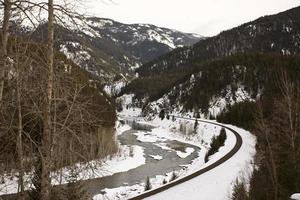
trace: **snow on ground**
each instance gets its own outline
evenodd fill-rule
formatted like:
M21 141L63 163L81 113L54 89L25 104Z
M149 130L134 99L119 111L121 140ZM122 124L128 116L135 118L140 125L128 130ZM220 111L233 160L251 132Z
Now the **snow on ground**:
M103 177L112 175L116 173L123 172L127 171L145 164L146 160L143 148L139 146L120 146L118 153L113 156L109 156L102 160L94 160L88 163L80 163L76 164L76 171L78 174L77 180L84 180ZM7 194L17 193L18 187L18 173L13 173L9 175L0 176L0 195ZM60 170L51 174L52 178L52 184L55 185L67 183L67 181L70 175L70 168L64 168ZM119 123L117 123L116 128L116 134L119 135L128 130L132 128L127 125L122 125ZM29 173L24 176L26 184L26 189L31 189L31 183L30 181L33 173Z
M77 180L84 180L98 178L106 176L110 176L116 173L124 172L138 167L145 164L146 160L143 148L139 146L132 146L120 145L119 148L118 153L112 156L108 156L108 157L102 160L95 160L88 163L82 164L78 164L75 168L79 170ZM122 125L119 123L117 123L116 127L117 136L123 133L126 131L131 129L131 127L127 125ZM67 183L67 179L70 174L70 170L66 167L63 171L64 176L62 180L62 184ZM52 184L54 185L61 184L58 179L54 179ZM56 175L55 177L60 177ZM57 172L58 174L61 172Z
M116 173L123 172L127 171L131 169L136 168L146 163L146 159L144 156L144 151L142 147L138 146L120 146L119 153L118 153L112 157L108 157L103 160L95 160L88 163L82 164L76 164L76 171L78 174L77 180L84 180L98 178L106 176L110 176ZM6 194L17 193L18 186L17 182L18 182L17 174L11 176L3 176L3 183L1 179L0 190L0 195ZM63 168L62 171L52 172L52 185L55 185L68 183L68 179L70 176L70 168ZM25 179L30 180L32 173L25 175ZM29 181L26 188L29 189L31 185ZM62 174L62 176L59 175Z
M121 125L121 124L117 122L117 128L118 126L117 131L117 135L123 134L124 132L129 130L132 128L130 126L126 124L127 125Z
M237 90L233 92L231 86L227 86L227 88L221 92L226 94L224 97L220 96L215 96L210 100L209 105L210 105L209 110L210 115L214 116L215 117L220 113L229 105L233 105L236 103L238 103L246 100L251 101L255 101L255 99L251 98L251 95L245 90L245 86L239 84Z
M126 86L126 81L120 80L122 81L117 81L111 84L105 86L104 89L104 90L109 96L113 96L118 94L119 92L120 94L121 89Z
M149 156L156 160L162 160L164 158L162 156L158 155L151 155Z
M145 134L145 133L141 131L137 131L139 132L133 133L137 136L137 140L140 142L149 142L153 143L158 141L160 139L154 135L150 134Z
M123 172L127 171L131 169L136 168L144 164L146 160L144 156L144 151L142 147L138 146L120 146L119 153L111 158L109 157L104 160L98 161L93 161L86 164L81 164L75 169L79 169L77 180L84 180L98 178L106 176L110 176L116 173ZM69 168L64 168L62 174L63 174L63 178L61 182L59 182L59 175L54 177L58 177L57 179L53 179L52 185L64 184L67 183L68 177L70 177L70 172Z
M291 195L291 197L290 198L294 200L300 200L300 193L298 193Z
M255 147L256 139L248 132L242 129L233 126L229 126L238 132L243 138L243 143L241 149L230 159L221 165L206 173L202 175L191 180L171 188L163 192L146 199L150 200L152 199L159 200L170 199L175 200L180 199L190 200L207 199L211 200L230 199L233 187L237 180L243 181L247 184L249 183L249 179L252 173L254 165L253 160L256 152ZM221 156L217 155L224 151L220 149L220 152L213 156L210 161L201 167L202 168L211 163ZM228 143L232 143L232 141Z
M60 52L64 53L68 59L72 60L73 62L83 68L87 67L86 66L86 62L90 60L91 58L91 56L89 52L92 50L88 49L87 49L79 43L78 42L66 41L65 44L61 44L60 47ZM70 51L70 49L76 49L76 51Z
M192 154L195 150L194 149L194 148L189 147L185 149L185 152L177 151L176 150L177 155L181 158L185 158Z
M181 199L209 199L211 200L230 199L233 189L234 184L238 181L243 181L247 186L254 167L254 162L256 138L248 132L242 129L232 126L228 126L235 130L241 135L243 142L241 149L229 160L212 170L187 182L171 188L147 199L153 199L174 199L172 200ZM210 157L208 162L204 164L204 158L211 140L213 136L219 134L220 126L199 122L195 131L194 126L195 122L191 120L179 119L166 119L162 120L156 117L151 121L147 121L141 117L137 121L140 123L155 126L151 132L139 132L137 135L141 141L155 142L155 144L163 149L170 149L162 139L175 140L199 146L202 150L198 152L199 156L183 169L175 173L180 178L184 177L210 165L228 153L235 145L236 139L232 131L226 130L227 136L224 146L220 148L218 152ZM136 184L137 185L110 189L105 190L106 194L102 195L95 195L94 200L110 199L125 199L140 194L144 189L144 183ZM149 178L153 189L159 187L165 182L169 182L172 173L169 173L164 176L160 175ZM128 116L131 118L141 116L138 112L133 113L130 109L122 112L122 117ZM186 153L179 151L179 156L185 157L195 149L185 149Z
M248 132L233 126L229 126L240 133L243 139L243 143L241 148L238 153L225 163L210 171L189 181L174 187L166 191L149 198L147 199L175 199L173 200L180 199L212 199L210 200L230 199L233 187L237 180L242 181L247 185L253 170L253 160L256 152L255 149L256 138ZM204 159L206 151L205 147L206 143L200 143L196 136L187 138L178 135L168 129L164 129L160 127L152 130L151 134L161 137L165 136L170 139L174 139L189 143L195 143L205 149L198 152L199 156L183 169L175 173L180 178L184 177L212 164L225 155L235 146L236 139L232 131L226 130L227 136L224 146L220 148L218 152L210 157L208 162L204 164ZM105 189L105 194L95 195L94 200L112 199L125 199L139 194L144 191L144 183L140 183L132 186L125 186L117 188ZM153 189L159 187L163 184L163 181L169 182L172 173L169 173L164 176L160 175L149 178ZM210 131L217 132L220 130L216 126L202 123L203 132L207 135ZM168 148L162 141L158 146ZM198 128L198 136L202 129ZM168 127L167 123L162 123L167 127ZM191 153L192 149L186 151ZM147 122L149 124L156 124Z
M173 121L172 119L166 119L162 120L157 117L152 121L147 121L143 119L138 120L138 123L154 126L151 132L151 136L154 137L164 138L170 140L176 140L180 142L191 144L200 147L207 147L209 144L213 136L220 134L221 127L201 122L198 122L196 133L194 128L195 122L191 120L179 119L178 118Z

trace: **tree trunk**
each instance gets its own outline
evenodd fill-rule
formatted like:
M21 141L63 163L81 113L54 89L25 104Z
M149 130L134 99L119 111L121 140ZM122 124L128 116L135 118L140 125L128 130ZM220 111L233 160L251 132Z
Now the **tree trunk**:
M276 200L278 199L278 189L279 189L278 185L278 181L277 170L275 161L273 151L271 145L271 143L269 139L269 135L268 130L266 130L265 137L267 144L267 151L269 155L269 160L271 167L272 180L273 184L274 194L273 199Z
M47 57L47 64L48 70L46 88L45 104L44 107L43 132L41 144L42 156L41 163L42 161L41 180L41 192L40 196L41 200L49 200L50 198L51 182L50 178L51 162L51 123L51 103L52 99L53 81L53 68L54 52L53 48L54 34L54 13L53 0L48 0L48 33L47 50L48 48Z
M22 118L21 99L21 91L20 75L19 62L17 62L17 98L18 116L18 128L17 147L18 156L19 170L19 182L18 184L20 189L18 198L19 200L23 200L25 199L24 194L24 181L23 179L24 175L23 156L23 142L22 138L23 124Z
M0 103L2 102L3 96L4 83L7 58L7 46L9 34L9 22L11 15L11 0L5 0L4 3L4 14L3 18L2 37L1 53L0 58L0 96Z

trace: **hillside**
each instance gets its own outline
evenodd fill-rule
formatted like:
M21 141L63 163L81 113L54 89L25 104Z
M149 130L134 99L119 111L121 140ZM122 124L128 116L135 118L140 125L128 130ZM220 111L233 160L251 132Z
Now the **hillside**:
M134 93L136 99L144 101L144 108L151 112L158 102L168 102L164 104L172 105L172 109L176 109L180 112L195 111L216 116L227 105L231 105L237 102L245 100L253 100L266 93L272 77L284 69L290 70L294 73L299 71L300 33L300 21L299 19L300 7L299 7L271 16L266 16L227 31L223 32L216 36L201 41L191 47L186 47L177 49L167 54L144 65L136 71L139 73L139 78L135 80L124 89L121 94L128 93L126 94Z
M134 70L143 64L178 47L189 46L197 42L202 38L199 35L183 33L178 31L158 27L148 24L123 24L109 19L97 18L82 18L78 24L74 24L64 27L60 25L56 25L56 48L62 52L80 66L105 80L112 80L117 74L130 75L134 75ZM46 24L38 26L33 35L33 39L40 41L44 40L46 35Z
M249 52L259 52L263 53L266 52L279 53L285 55L294 55L300 53L300 7L297 7L290 10L274 15L262 17L254 21L247 23L235 28L223 32L218 35L199 42L193 46L180 49L174 51L150 62L144 65L137 70L140 76L148 76L175 70L186 67L187 65L227 56L238 53Z

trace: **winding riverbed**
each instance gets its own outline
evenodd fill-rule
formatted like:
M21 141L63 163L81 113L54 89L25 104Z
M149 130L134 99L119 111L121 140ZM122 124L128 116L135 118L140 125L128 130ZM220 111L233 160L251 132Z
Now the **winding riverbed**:
M142 142L137 140L136 130L129 130L118 136L121 145L133 146L134 145L140 146L144 148L144 152L146 159L146 163L136 168L130 170L126 172L117 173L111 176L88 180L82 182L91 196L98 194L103 194L103 189L108 188L116 188L122 186L127 186L134 185L138 183L145 182L146 177L153 177L157 175L164 175L168 173L182 169L186 165L191 163L191 161L198 157L199 147L173 140L163 140L164 145L168 146L170 148L161 148L157 143L149 142ZM177 151L182 151L184 154L185 148L193 148L194 150L191 154L184 158L182 158L177 155ZM159 155L162 159L155 159L153 155Z

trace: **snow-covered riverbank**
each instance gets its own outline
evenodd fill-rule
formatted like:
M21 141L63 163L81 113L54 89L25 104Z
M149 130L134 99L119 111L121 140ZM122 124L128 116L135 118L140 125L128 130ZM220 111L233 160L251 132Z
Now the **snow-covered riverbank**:
M143 118L139 117L139 110L135 108L121 113L121 118L133 119L138 123L150 125L155 127L149 132L140 131L136 133L140 142L152 142L163 149L170 148L163 142L166 140L175 140L195 145L201 148L198 157L194 160L182 170L175 172L176 176L179 178L189 175L213 163L228 153L234 147L236 140L235 136L231 131L227 130L227 138L224 146L220 148L216 154L212 155L207 163L204 163L204 158L209 146L212 137L220 133L221 127L203 122L199 122L195 128L195 121L191 120L171 118L162 120L157 117L150 121L148 121ZM150 199L229 199L231 195L234 184L238 181L243 181L247 184L253 170L254 165L255 147L256 141L255 137L245 130L229 126L240 134L243 140L242 146L238 153L225 163L211 171L196 178L149 198ZM93 200L112 199L125 199L136 195L144 191L144 183L140 183L132 186L126 186L117 188L105 189L105 194L95 196ZM174 174L171 172L164 175L160 175L150 178L152 188L156 188L169 181ZM186 148L185 152L179 151L177 155L181 157L187 156L194 150Z
M124 172L138 167L144 164L146 160L143 148L139 146L133 146L119 145L119 149L117 153L113 156L108 156L107 158L99 160L94 160L87 163L79 163L75 165L76 175L77 180L85 180L98 178L112 175L116 173ZM0 195L9 194L13 194L18 192L18 173L13 173L0 176L1 180L0 185ZM70 169L71 168L67 167L51 174L52 178L52 185L58 185L67 183L70 176ZM116 131L116 135L120 135L126 131L131 129L131 127L127 125L122 125L117 123ZM26 181L26 190L30 189L32 186L31 182L32 172L31 173L27 173L24 177Z

